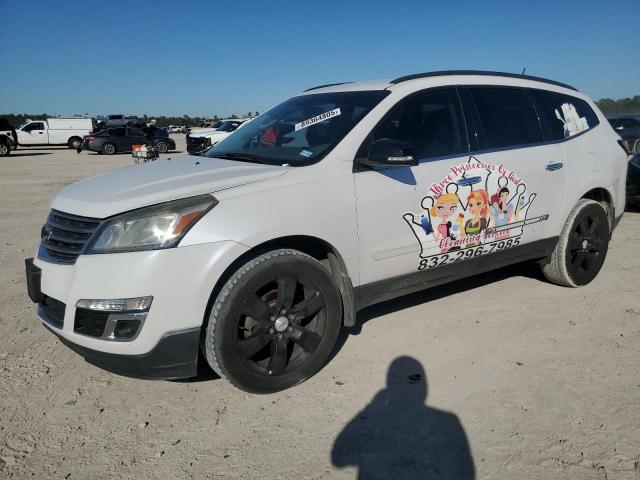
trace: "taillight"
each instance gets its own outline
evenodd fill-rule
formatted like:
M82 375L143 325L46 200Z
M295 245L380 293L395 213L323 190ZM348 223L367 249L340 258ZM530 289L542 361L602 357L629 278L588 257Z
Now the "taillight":
M627 155L631 155L631 150L629 146L629 144L627 140L619 139L617 141L618 143L625 152Z

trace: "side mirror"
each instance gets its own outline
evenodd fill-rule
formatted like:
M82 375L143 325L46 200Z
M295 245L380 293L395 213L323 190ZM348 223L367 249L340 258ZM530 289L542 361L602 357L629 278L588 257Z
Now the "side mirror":
M413 148L407 143L387 138L383 138L376 141L371 144L367 158L357 160L363 165L371 168L379 167L397 167L416 166L420 163L413 157Z

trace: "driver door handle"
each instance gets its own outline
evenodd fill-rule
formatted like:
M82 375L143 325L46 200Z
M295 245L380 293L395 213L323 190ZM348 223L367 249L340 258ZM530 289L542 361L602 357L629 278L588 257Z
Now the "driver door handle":
M561 162L557 162L559 163L550 163L545 166L545 169L548 171L553 171L561 169L563 167L563 163Z

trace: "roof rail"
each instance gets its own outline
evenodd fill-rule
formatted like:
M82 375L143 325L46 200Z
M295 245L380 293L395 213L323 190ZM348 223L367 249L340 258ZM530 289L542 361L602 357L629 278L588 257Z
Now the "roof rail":
M577 89L569 85L544 78L526 75L510 73L490 71L464 70L450 70L446 71L438 71L421 73L403 76L390 81L391 84L396 84L415 79L441 76L456 75L470 75L493 76L531 80L550 84L577 91Z
M327 84L317 86L304 90L304 92L306 92L318 89L327 87L353 83L353 82L346 81L348 82L342 82Z

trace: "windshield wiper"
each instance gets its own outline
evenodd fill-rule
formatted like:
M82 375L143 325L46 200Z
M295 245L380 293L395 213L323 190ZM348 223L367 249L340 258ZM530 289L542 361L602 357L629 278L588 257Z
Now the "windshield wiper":
M231 152L219 153L213 153L212 151L211 157L240 161L263 164L264 163L258 156L250 154Z

